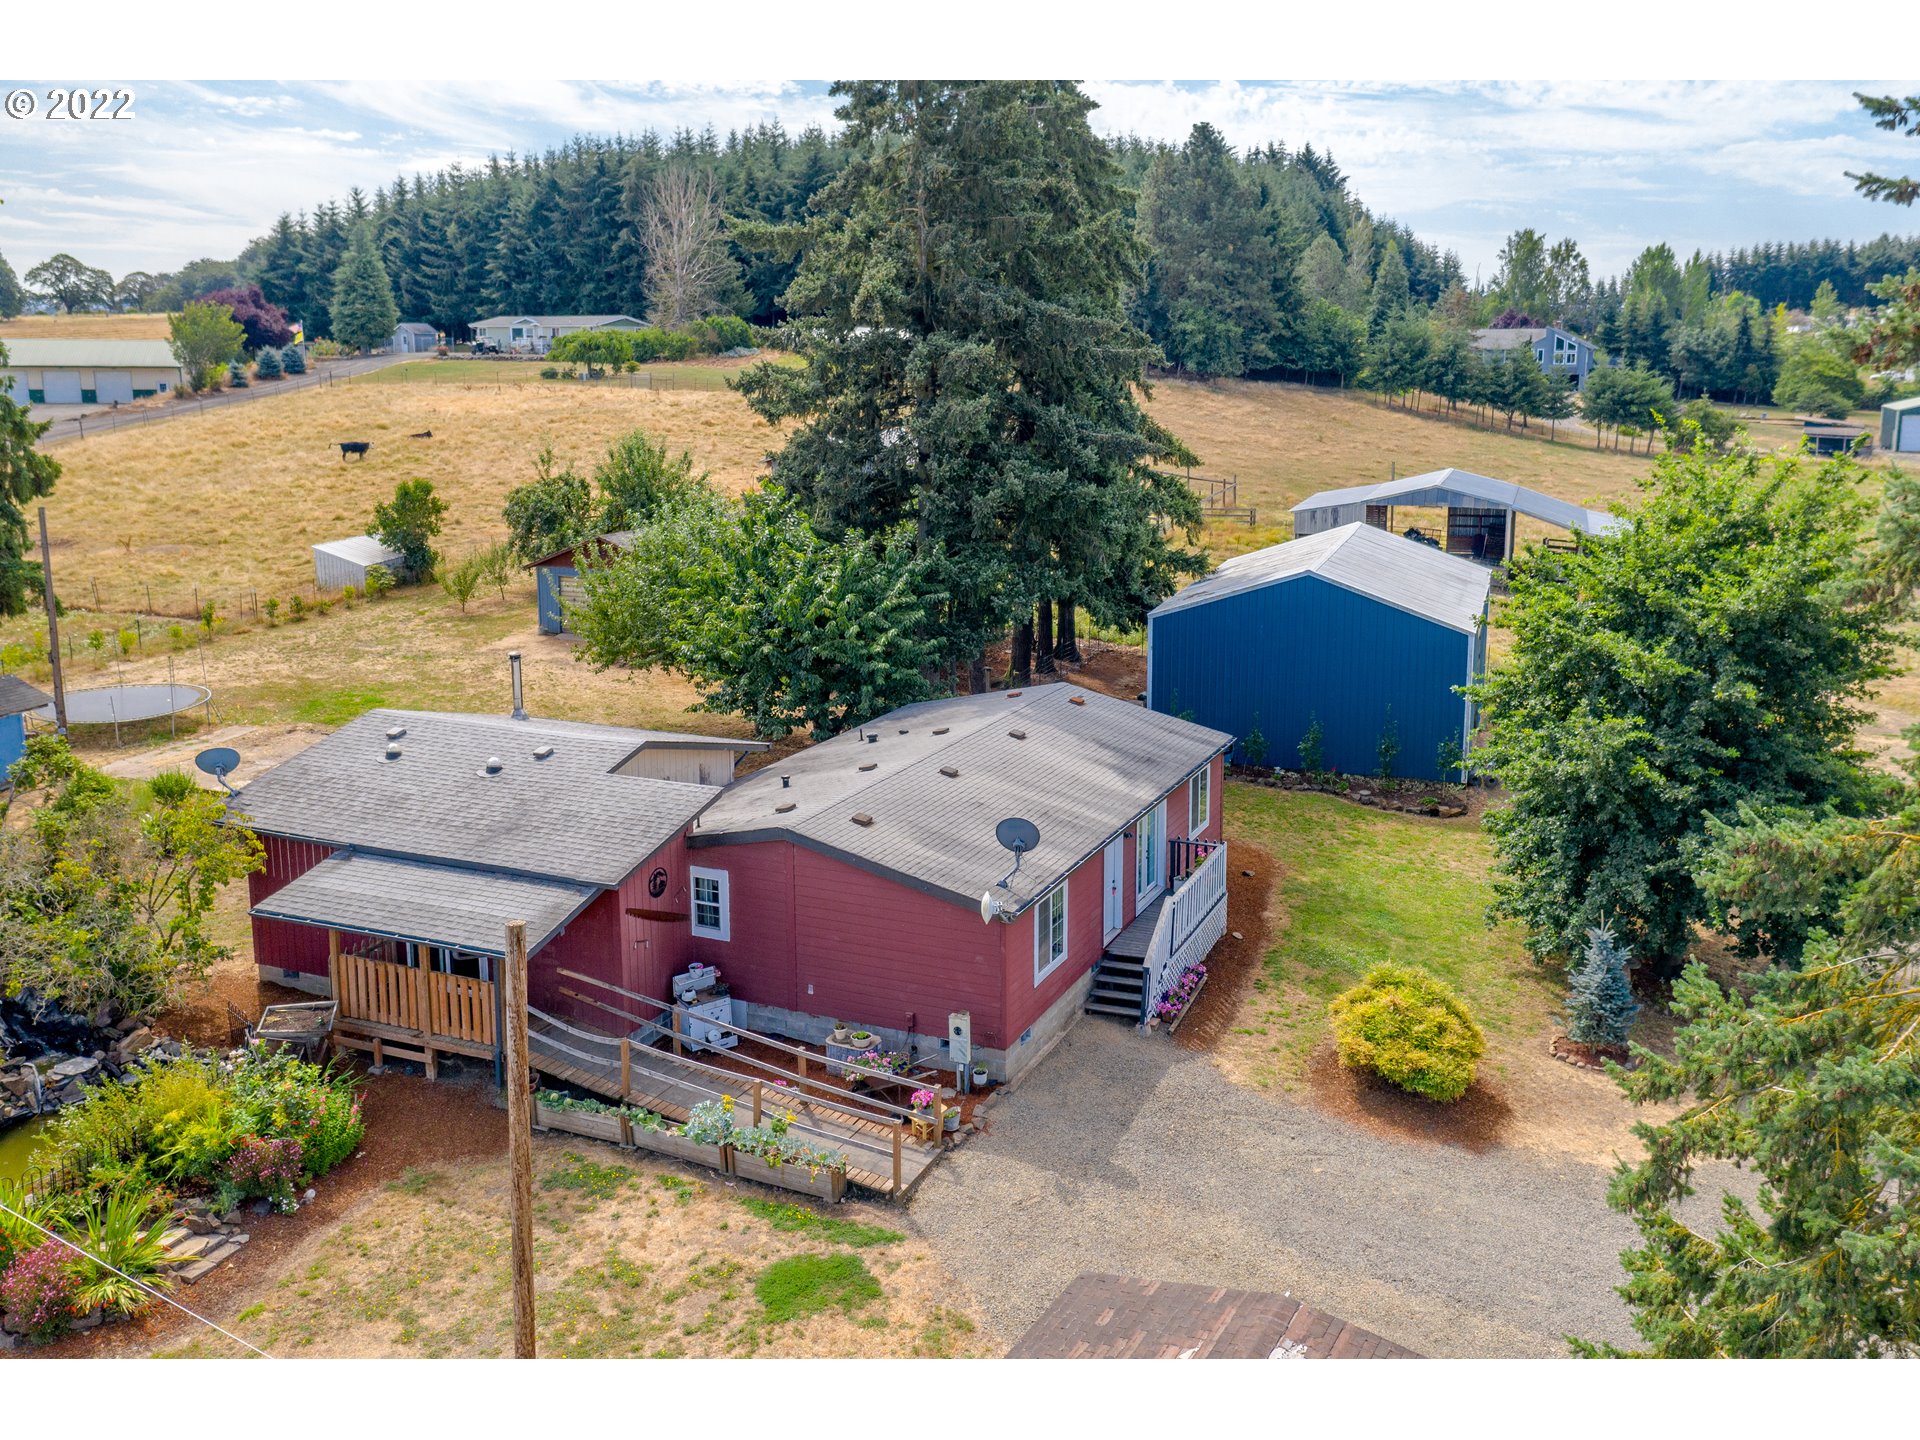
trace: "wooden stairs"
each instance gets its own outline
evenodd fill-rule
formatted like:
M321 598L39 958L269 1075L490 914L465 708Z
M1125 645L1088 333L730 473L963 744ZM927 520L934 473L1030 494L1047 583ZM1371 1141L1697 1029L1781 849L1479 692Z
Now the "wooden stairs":
M1093 973L1092 986L1083 1008L1084 1013L1107 1015L1134 1024L1141 1023L1146 979L1145 957L1166 898L1162 896L1137 914L1133 922L1112 939Z

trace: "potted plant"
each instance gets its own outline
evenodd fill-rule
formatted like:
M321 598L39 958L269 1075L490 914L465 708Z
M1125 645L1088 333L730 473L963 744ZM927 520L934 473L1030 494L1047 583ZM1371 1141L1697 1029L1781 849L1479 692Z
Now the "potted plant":
M912 1126L915 1140L930 1141L934 1138L934 1107L938 1098L937 1093L933 1089L923 1088L914 1091L910 1098L913 1113Z
M976 1090L985 1087L989 1082L989 1072L986 1063L980 1060L975 1060L972 1065L971 1072L971 1083Z
M845 1024L837 1020L830 1021L831 1031L827 1041L828 1045L851 1046L851 1033Z

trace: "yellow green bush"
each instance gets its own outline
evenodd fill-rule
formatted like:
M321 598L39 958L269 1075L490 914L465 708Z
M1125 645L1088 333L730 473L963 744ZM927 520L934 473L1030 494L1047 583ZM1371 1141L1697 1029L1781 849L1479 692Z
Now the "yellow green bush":
M1347 1068L1369 1071L1409 1092L1442 1102L1459 1099L1473 1082L1476 1063L1485 1050L1484 1037L1463 1000L1435 976L1415 967L1382 963L1371 968L1361 982L1334 999L1328 1007L1340 1060Z

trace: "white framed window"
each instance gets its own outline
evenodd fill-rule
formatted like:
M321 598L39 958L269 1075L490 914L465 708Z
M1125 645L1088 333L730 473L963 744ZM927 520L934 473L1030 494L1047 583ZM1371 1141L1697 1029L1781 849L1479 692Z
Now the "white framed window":
M691 866L689 871L692 904L691 927L693 935L724 941L730 940L729 876L727 871Z
M1210 821L1210 765L1198 771L1190 781L1188 829L1189 838L1198 838Z
M1068 881L1064 881L1043 897L1034 906L1035 924L1034 980L1036 987L1066 960L1068 952Z
M1142 816L1135 826L1136 850L1136 899L1143 900L1160 890L1164 883L1164 801Z

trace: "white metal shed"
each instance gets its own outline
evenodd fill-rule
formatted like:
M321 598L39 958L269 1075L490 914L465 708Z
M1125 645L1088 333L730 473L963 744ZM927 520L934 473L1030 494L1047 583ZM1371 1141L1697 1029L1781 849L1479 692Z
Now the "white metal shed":
M339 591L350 585L364 593L368 569L376 565L384 566L399 579L401 571L401 553L372 536L363 535L313 545L316 587L322 592Z

